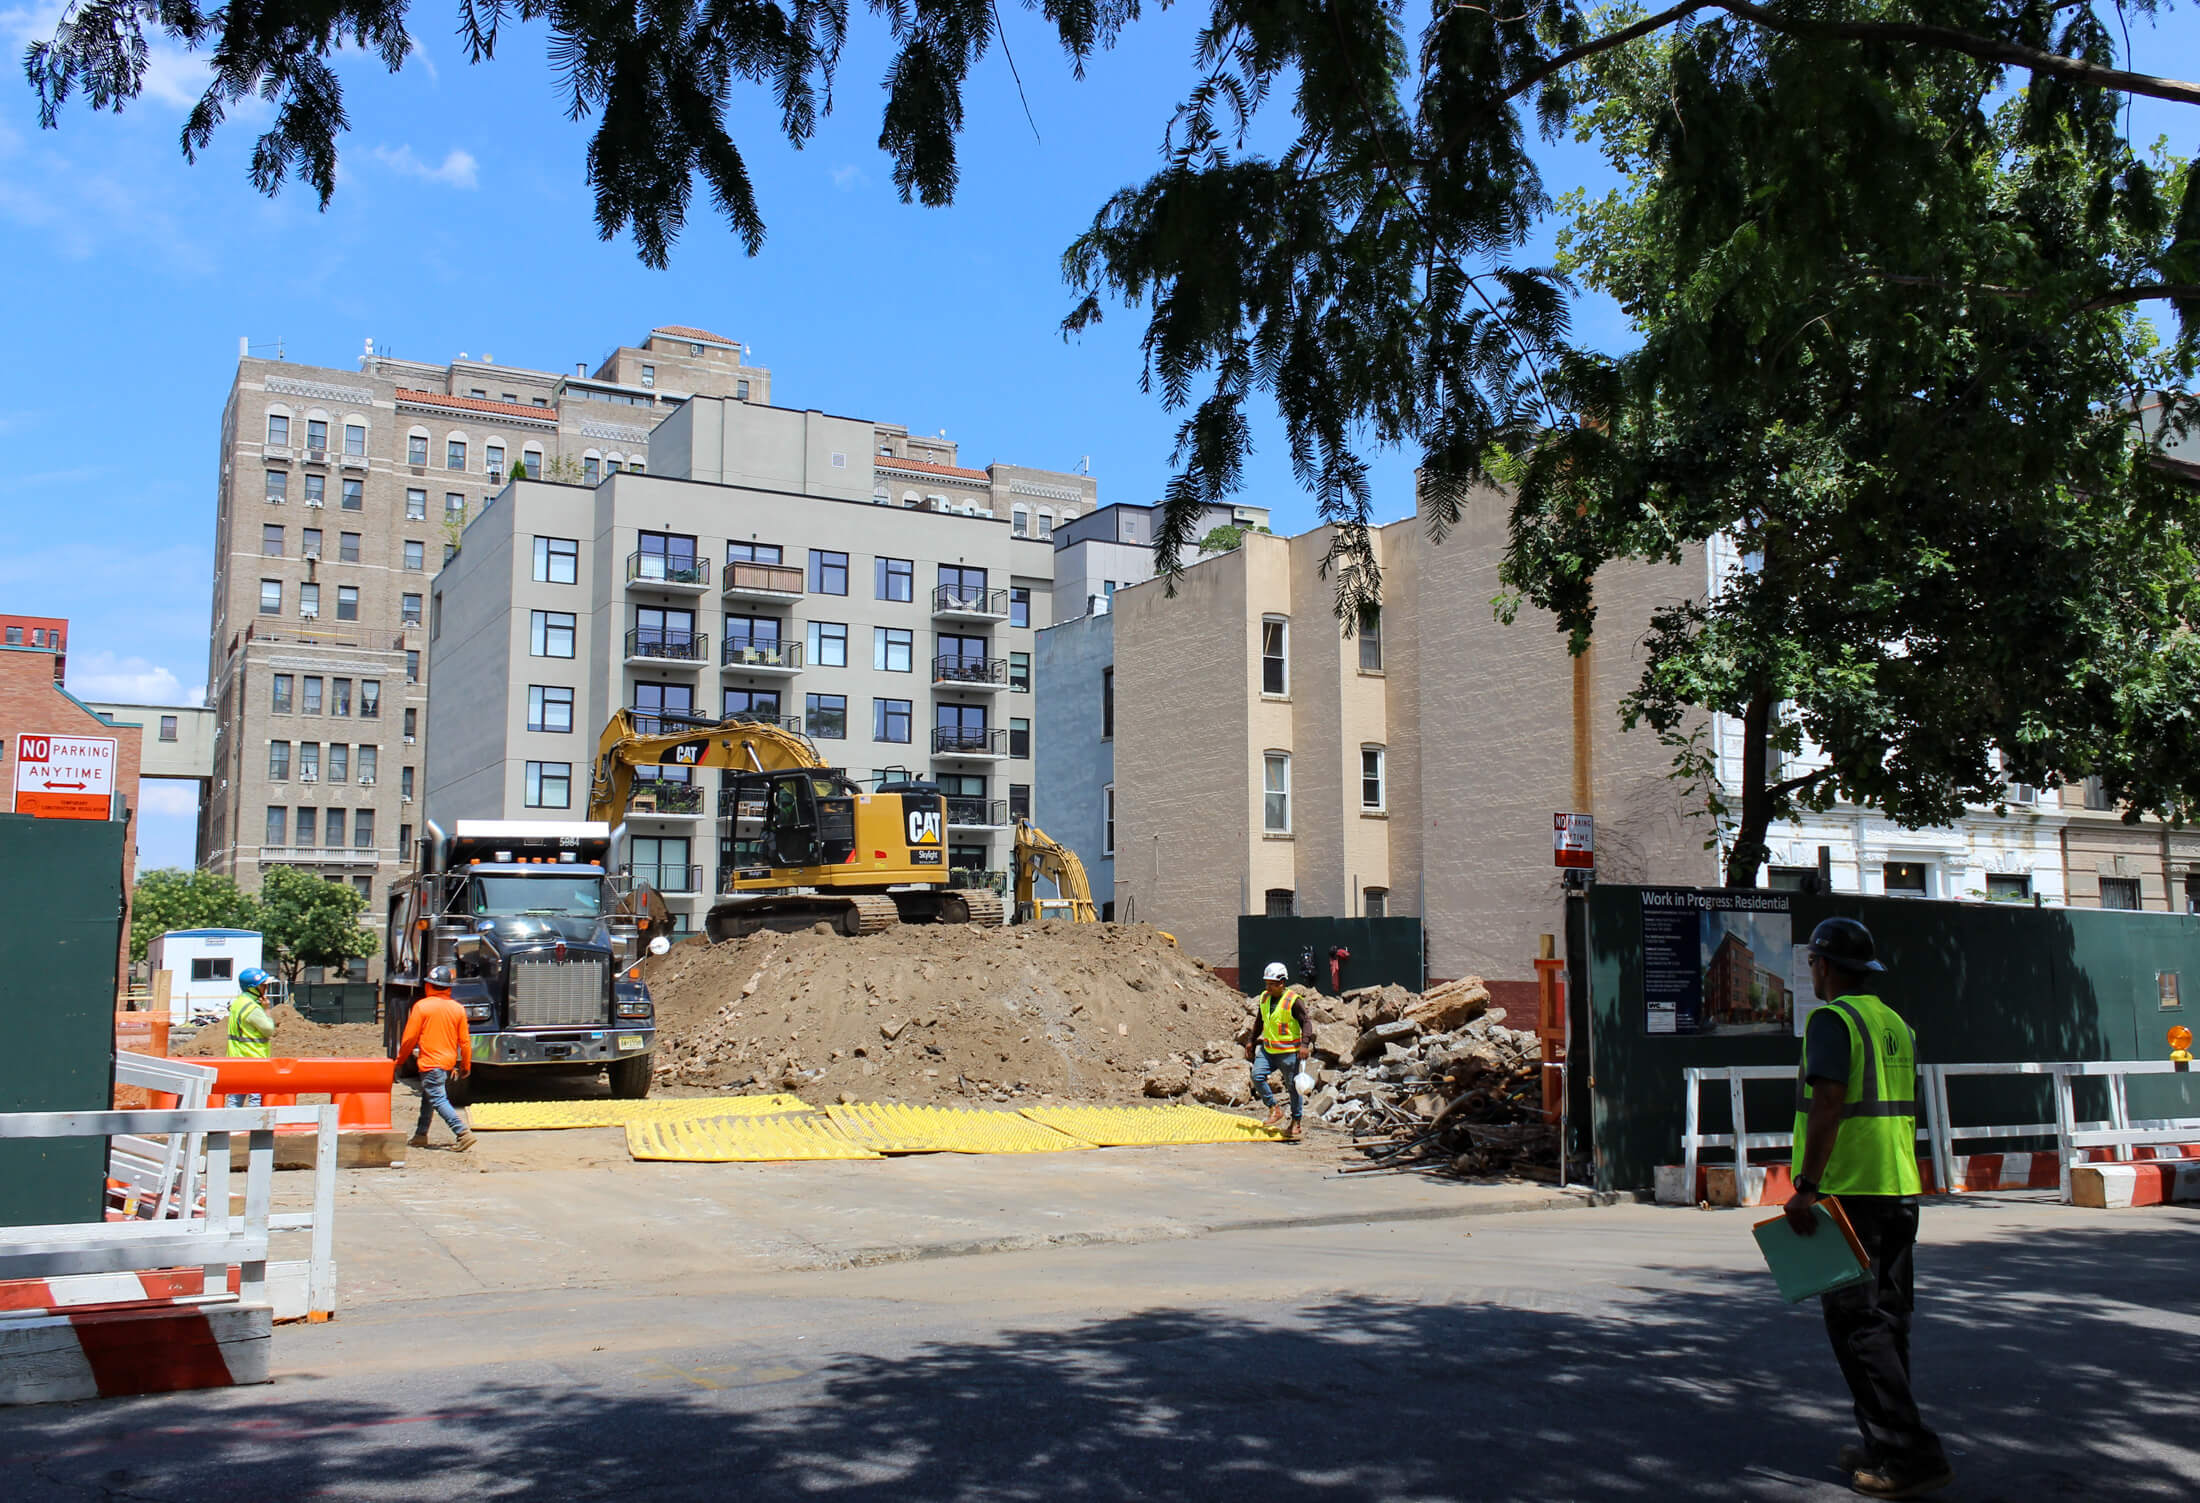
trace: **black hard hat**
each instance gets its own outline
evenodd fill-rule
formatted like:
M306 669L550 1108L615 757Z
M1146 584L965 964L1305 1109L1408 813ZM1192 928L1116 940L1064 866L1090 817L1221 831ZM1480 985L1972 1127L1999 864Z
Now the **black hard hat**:
M425 978L428 986L447 990L457 980L455 971L447 965L438 965L430 970Z
M1809 952L1846 971L1865 973L1885 972L1886 967L1875 958L1875 943L1869 930L1859 921L1843 917L1832 917L1824 920L1815 927L1808 945Z

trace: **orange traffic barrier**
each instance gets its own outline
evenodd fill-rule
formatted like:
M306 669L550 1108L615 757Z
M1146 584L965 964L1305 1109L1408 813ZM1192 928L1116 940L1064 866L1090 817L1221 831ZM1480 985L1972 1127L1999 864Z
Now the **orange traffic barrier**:
M391 1131L390 1098L396 1062L385 1058L267 1059L216 1057L194 1062L211 1065L217 1072L216 1090L222 1094L259 1094L267 1106L295 1105L299 1094L327 1093L339 1108L339 1130Z

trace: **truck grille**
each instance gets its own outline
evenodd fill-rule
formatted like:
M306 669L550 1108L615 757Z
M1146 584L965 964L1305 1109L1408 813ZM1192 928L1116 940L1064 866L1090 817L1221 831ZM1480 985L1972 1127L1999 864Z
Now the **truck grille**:
M546 954L522 954L512 958L509 968L509 999L513 1027L590 1025L608 1026L608 958L601 955L572 956L561 962Z

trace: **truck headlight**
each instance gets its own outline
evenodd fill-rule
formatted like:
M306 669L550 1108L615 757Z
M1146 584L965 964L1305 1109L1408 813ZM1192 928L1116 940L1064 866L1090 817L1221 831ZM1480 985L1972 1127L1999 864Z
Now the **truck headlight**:
M615 1017L624 1020L647 1020L653 1017L653 1003L649 1001L619 1001L615 1007Z
M485 1022L491 1020L493 1011L492 1005L487 1003L471 1003L466 1005L466 1013L470 1022Z

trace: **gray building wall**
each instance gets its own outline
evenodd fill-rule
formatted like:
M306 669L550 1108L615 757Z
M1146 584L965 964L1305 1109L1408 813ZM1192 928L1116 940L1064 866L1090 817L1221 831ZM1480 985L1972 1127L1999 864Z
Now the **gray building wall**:
M1102 671L1113 667L1114 620L1103 613L1063 622L1036 633L1035 792L1034 821L1049 837L1075 850L1086 869L1094 900L1106 913L1115 900L1114 861L1106 842L1105 796L1115 779L1114 744L1104 732Z

